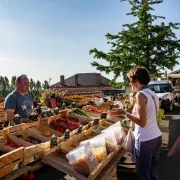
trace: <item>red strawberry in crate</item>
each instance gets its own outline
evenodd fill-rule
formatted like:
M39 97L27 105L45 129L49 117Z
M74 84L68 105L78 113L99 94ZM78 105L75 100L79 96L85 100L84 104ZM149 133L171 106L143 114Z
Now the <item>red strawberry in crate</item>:
M62 122L61 119L57 119L56 122L58 123Z
M56 120L52 120L51 122L52 124L56 124Z
M59 132L64 133L64 128L60 127L62 128L59 128Z
M5 140L5 142L3 144L8 146L9 144L8 140Z
M13 148L17 147L16 146L14 143L10 143L9 146Z
M22 144L17 144L17 148L22 147L23 147Z

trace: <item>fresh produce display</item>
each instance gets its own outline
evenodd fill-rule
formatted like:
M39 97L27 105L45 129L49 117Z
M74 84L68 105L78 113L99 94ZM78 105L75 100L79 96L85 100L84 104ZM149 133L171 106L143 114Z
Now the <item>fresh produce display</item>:
M39 144L43 142L39 139L39 138L31 136L25 137L22 135L21 134L17 135L18 138L23 139L28 142L32 143L33 144Z
M42 134L46 137L50 137L51 135L50 131L46 131Z
M80 123L78 123L78 119L76 118L68 117L67 115L67 117L55 120L52 120L50 124L51 127L56 130L62 133L65 133L66 129L69 129L71 131L78 128L80 125Z
M87 110L86 111L100 114L104 112L105 111L97 108L97 107L90 105L86 105L88 106L84 106L83 109L83 110Z
M71 113L73 114L77 114L82 116L91 117L88 115L82 110L78 108L76 108L72 110Z
M37 121L38 119L38 115L37 114L33 112L29 117L29 120L32 121Z
M46 111L42 111L40 115L41 115L42 118L45 118L53 116L53 113L50 109Z
M10 139L8 139L4 141L3 144L12 148L16 148L23 147L22 144L16 144Z
M57 115L59 114L59 108L57 106L53 111L54 114Z
M13 119L13 123L16 124L20 124L21 122L21 116L20 118L19 114L15 114L14 118Z

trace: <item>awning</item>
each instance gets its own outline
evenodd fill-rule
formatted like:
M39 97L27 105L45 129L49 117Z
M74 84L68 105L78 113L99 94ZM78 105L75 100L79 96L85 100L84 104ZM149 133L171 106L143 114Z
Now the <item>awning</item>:
M180 74L168 74L167 76L170 78L180 78Z

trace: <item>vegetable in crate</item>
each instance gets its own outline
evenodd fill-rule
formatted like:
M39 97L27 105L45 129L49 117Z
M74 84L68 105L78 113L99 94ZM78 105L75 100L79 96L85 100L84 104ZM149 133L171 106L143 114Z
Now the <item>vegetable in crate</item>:
M25 140L33 144L38 144L43 142L36 137L30 136L28 136Z
M3 144L12 148L18 148L23 146L20 144L15 144L12 140L8 139L6 140L5 140Z
M83 116L89 117L91 116L88 116L85 112L78 108L74 108L76 109L73 109L71 113L76 114Z
M45 137L50 137L51 134L50 131L46 131L43 133Z
M46 112L44 111L41 112L41 117L44 118L48 117L46 116Z
M13 117L13 122L16 124L20 124L21 122L21 116L20 118L19 114L15 114L14 119Z
M53 114L50 109L47 111L46 110L46 115L47 117L51 117Z
M32 121L37 121L38 120L38 116L35 112L31 112L33 113L29 116L29 120Z
M53 112L54 112L55 115L58 115L59 114L59 110L58 107L56 107Z

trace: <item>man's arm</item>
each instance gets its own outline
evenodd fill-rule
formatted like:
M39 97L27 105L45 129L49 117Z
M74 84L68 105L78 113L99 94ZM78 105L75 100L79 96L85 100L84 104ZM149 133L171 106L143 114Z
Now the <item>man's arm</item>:
M16 99L15 98L12 94L10 95L7 97L6 96L4 107L7 118L7 121L12 121L14 116L14 114L16 107Z
M14 117L14 114L15 110L13 109L6 109L5 112L6 113L7 121L12 121Z

